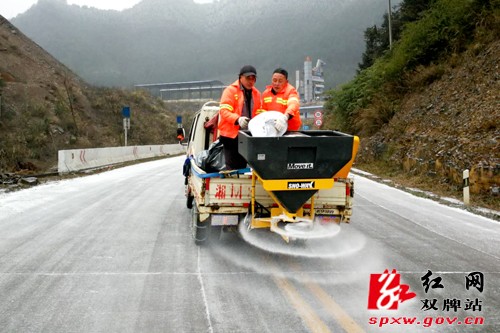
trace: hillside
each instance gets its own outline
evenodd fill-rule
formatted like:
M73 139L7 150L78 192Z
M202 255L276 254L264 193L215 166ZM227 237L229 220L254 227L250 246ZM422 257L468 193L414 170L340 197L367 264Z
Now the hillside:
M63 149L116 146L124 145L121 110L123 106L131 106L131 128L128 138L129 145L175 143L175 135L177 110L170 111L164 103L142 91L129 91L121 89L97 88L86 83L72 71L23 34L20 30L4 18L0 16L0 171L9 172L24 169L40 172L50 170L57 166L57 151Z
M422 68L412 79L415 89L401 99L399 110L392 119L373 135L361 137L362 147L356 163L363 168L391 177L406 184L453 197L460 198L462 193L462 172L466 169L470 169L472 201L500 211L499 188L500 180L500 40L484 45L478 45L444 64ZM422 81L432 80L422 88Z
M394 44L394 49L378 50L370 45L379 55L369 66L359 72L353 80L341 88L332 92L325 108L329 118L329 125L360 135L361 147L357 160L358 166L382 176L391 177L407 185L458 198L462 197L463 173L466 169L470 171L470 188L473 204L486 206L499 210L500 162L500 79L500 7L498 1L462 0L437 0L413 13L414 20L401 25L400 37ZM405 0L402 5L420 4L426 1Z

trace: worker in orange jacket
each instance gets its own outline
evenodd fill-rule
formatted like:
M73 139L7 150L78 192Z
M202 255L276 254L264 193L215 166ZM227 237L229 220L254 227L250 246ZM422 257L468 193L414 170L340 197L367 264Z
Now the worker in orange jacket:
M223 91L220 103L218 127L219 135L219 140L223 143L226 168L227 170L246 168L247 161L238 153L238 131L241 129L247 129L250 120L261 111L261 95L259 90L254 87L257 76L257 72L254 66L246 65L241 68L238 79L230 85Z
M278 111L284 114L283 120L277 120L275 126L278 131L283 130L285 126L288 126L288 130L293 131L299 130L301 126L300 111L300 101L299 96L295 88L288 81L288 72L282 68L278 68L273 72L271 85L267 86L265 90L262 94L262 108L267 111Z

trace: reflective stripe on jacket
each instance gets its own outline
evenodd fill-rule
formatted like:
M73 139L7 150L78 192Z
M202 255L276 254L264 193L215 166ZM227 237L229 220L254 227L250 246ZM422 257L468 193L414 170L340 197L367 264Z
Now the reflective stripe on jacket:
M300 111L300 103L298 94L295 88L291 84L287 83L283 90L275 95L272 92L272 85L267 86L265 90L262 94L263 101L262 104L262 108L267 111L278 111L283 113L292 115L293 117L289 119L288 124L288 130L294 131L299 130L301 126Z
M223 90L223 92L220 103L218 129L219 135L231 138L234 138L238 135L239 127L237 120L241 116L244 104L244 92L239 80L237 80ZM254 86L252 89L251 118L261 112L261 94Z

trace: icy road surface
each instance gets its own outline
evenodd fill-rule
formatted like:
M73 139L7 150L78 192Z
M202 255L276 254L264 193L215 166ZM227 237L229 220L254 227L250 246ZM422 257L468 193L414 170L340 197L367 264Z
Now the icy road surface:
M190 211L186 208L182 172L183 156L123 168L85 177L46 184L22 191L0 195L0 332L245 332L500 332L500 223L405 193L359 176L355 176L355 206L351 224L342 226L332 239L286 244L277 236L257 231L225 234L216 245L200 248L193 244L190 228ZM394 275L381 275L386 270Z

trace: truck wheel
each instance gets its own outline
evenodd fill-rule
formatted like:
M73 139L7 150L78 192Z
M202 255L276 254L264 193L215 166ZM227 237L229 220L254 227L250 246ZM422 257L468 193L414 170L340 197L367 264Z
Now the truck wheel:
M187 195L186 205L188 209L192 209L193 208L193 204L194 196L192 196L189 192Z
M193 206L192 215L192 228L194 240L196 245L203 245L207 243L208 243L209 238L210 224L208 221L204 223L200 222L200 218L197 206L195 205Z

